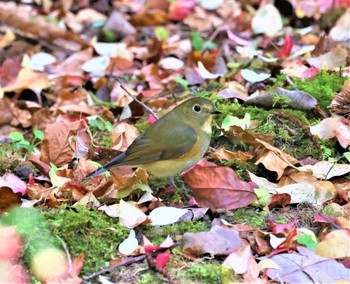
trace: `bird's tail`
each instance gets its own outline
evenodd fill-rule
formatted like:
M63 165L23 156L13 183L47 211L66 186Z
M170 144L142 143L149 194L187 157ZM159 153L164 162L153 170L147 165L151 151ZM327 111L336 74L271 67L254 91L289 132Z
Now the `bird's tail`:
M126 156L126 152L122 152L124 153L121 153L117 156L115 157L102 167L89 174L82 179L83 182L90 178L94 177L102 173L103 173L112 167L117 165L120 164L121 164L122 158L123 160Z
M98 169L89 174L82 179L83 182L102 173L103 173L108 170L104 167L102 167Z

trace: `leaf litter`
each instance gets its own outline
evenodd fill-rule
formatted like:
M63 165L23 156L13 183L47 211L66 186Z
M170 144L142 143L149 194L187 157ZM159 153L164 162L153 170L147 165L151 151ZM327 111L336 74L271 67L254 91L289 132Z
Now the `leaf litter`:
M209 283L282 281L290 283L303 282L332 282L349 280L349 182L349 70L346 25L349 21L349 4L345 1L337 1L331 5L319 0L313 7L299 1L287 2L284 9L276 4L252 1L247 5L235 0L217 1L149 1L145 2L95 1L91 4L79 0L65 3L50 1L41 6L31 1L24 5L14 1L0 4L0 136L1 140L0 195L0 238L9 239L9 232L26 245L18 248L24 259L1 256L0 271L6 271L10 264L16 266L12 273L3 274L1 281L22 281L30 276L47 282L66 281L77 283L103 275L103 281L126 283L167 281L174 283L187 281ZM125 149L157 118L190 95L212 99L222 114L215 119L212 147L204 160L175 179L176 188L166 180L157 180L141 169L119 168L83 183L81 179L96 168L96 161L102 164ZM130 231L117 244L99 237L98 231L90 234L99 241L118 247L113 254L96 259L84 259L84 254L98 245L79 248L71 246L72 240L59 235L63 242L52 249L51 245L35 246L42 240L28 237L28 228L22 226L26 217L10 208L22 205L29 212L40 212L44 216L58 208L63 211L78 210L80 205L118 221ZM264 228L257 228L249 216L238 224L231 215L244 210L263 214ZM44 268L48 255L62 263L60 275ZM110 262L110 267L90 268L89 262ZM316 148L315 154L302 154L307 139L309 149ZM146 272L139 275L132 272L145 265ZM277 110L273 115L278 124L271 125L271 111ZM5 219L7 214L15 217L10 225ZM58 213L56 223L50 229L61 227ZM219 272L211 273L209 267L220 267ZM329 76L325 83L313 83L325 77ZM122 269L119 275L114 274L116 266ZM199 263L203 257L208 267ZM34 247L38 251L29 251L28 246ZM28 258L36 264L31 268ZM110 231L121 231L111 226Z

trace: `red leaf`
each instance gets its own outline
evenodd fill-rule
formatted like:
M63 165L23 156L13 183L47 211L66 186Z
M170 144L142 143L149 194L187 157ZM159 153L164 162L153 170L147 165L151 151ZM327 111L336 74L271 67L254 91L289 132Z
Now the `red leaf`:
M201 168L196 168L186 173L183 177L184 180L190 187L196 200L201 207L208 207L214 210L221 209L230 210L243 207L248 205L256 199L256 196L251 186L246 182L242 181L232 169L227 167L203 167Z
M180 0L172 2L169 8L169 15L168 15L170 19L179 21L182 20L192 13L193 9L196 5L196 2L191 0Z
M293 46L293 42L291 36L288 34L286 34L285 41L284 45L282 47L278 55L278 59L283 59L289 56Z
M171 254L167 253L159 253L161 254L157 255L156 260L156 265L161 268L164 268L169 260L171 256Z

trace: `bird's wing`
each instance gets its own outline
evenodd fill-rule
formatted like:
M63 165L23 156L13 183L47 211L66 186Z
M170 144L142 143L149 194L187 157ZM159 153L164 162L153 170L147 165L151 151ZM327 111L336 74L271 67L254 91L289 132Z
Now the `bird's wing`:
M152 163L161 160L166 160L179 157L190 151L193 148L197 141L198 137L195 130L191 127L185 126L180 127L172 127L172 130L164 133L169 133L168 137L160 132L155 135L152 133L146 133L133 142L126 151L124 156L119 159L114 165L118 164L121 165L140 165ZM157 136L157 139L153 138ZM153 135L146 135L151 134Z

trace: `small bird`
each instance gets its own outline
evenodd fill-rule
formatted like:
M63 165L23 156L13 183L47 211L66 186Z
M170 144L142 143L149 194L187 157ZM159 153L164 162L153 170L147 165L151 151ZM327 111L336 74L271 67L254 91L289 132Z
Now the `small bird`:
M159 177L174 176L195 165L205 154L209 146L212 131L211 126L212 119L214 114L220 114L213 103L207 99L198 97L192 98L182 103L156 121L144 133L134 140L127 150L114 158L101 168L87 175L84 180L100 174L115 166L126 166L143 168L153 175Z

